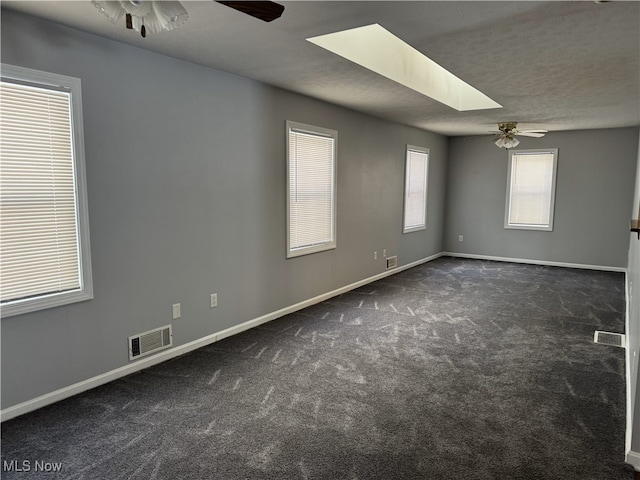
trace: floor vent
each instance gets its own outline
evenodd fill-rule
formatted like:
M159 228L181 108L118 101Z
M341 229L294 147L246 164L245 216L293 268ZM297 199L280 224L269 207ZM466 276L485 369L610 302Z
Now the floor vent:
M396 268L398 264L397 261L397 256L391 256L393 257L388 257L386 260L386 267L387 269Z
M595 331L594 338L594 343L619 347L624 348L626 347L626 336L623 334L613 333L601 331Z
M166 348L172 346L172 330L171 325L166 326L133 336L129 337L129 355L130 361L153 353Z

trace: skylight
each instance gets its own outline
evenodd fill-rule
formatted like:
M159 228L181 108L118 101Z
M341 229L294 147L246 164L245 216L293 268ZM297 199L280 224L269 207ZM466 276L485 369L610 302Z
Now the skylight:
M459 111L463 111L501 108L503 107L481 92L457 77L378 24L365 26L329 34L308 38L307 40L338 55Z

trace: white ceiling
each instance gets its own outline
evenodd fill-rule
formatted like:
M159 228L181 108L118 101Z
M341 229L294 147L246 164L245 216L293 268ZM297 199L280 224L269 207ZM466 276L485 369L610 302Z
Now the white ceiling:
M112 24L88 1L2 1L2 6L55 21L86 31L168 55L244 76L391 120L448 135L482 134L495 129L497 122L518 121L520 129L542 128L550 131L618 127L640 125L640 2L620 1L597 3L593 1L496 1L282 1L285 10L281 18L271 23L262 22L210 0L182 2L190 14L187 23L176 30L142 38L138 33ZM502 109L460 112L432 100L307 42L306 38L373 23L378 23L502 105Z

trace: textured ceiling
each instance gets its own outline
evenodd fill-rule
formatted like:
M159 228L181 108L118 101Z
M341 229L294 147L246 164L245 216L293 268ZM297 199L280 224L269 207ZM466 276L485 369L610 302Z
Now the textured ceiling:
M640 125L640 2L549 1L545 2L423 1L341 1L283 1L285 10L281 18L271 23L264 23L209 0L183 2L190 16L186 24L175 30L141 38L137 33L112 24L87 1L2 1L2 6L48 19L103 36L200 64L234 73L391 120L448 135L482 134L495 129L497 122L518 121L520 129L543 128L551 131ZM308 42L306 38L377 22L462 79L501 104L505 108L470 112L459 112L332 54Z

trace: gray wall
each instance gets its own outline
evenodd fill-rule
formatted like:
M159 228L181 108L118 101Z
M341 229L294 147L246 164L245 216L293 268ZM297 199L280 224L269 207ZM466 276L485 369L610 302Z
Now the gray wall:
M95 300L2 320L2 409L128 364L127 337L173 322L175 345L180 345L383 272L383 259L373 260L373 251L386 248L389 255L398 255L400 266L442 251L447 145L445 137L381 120L260 84L251 80L177 60L8 11L2 11L2 62L77 77L82 79L91 240ZM334 129L339 131L337 246L335 250L286 260L285 120L291 120ZM431 152L427 231L401 234L405 144L429 147ZM182 303L182 319L171 322L171 304ZM219 295L219 307L209 309L209 293Z
M638 144L638 127L617 129L553 132L540 139L523 138L517 149L538 148L559 148L554 228L553 232L514 230L504 229L508 151L498 148L486 138L467 139L460 137L450 139L444 247L445 251L522 259L623 268L627 266L629 212L633 193ZM461 233L464 237L462 244L457 240Z
M627 337L628 341L627 357L629 364L629 386L631 397L629 406L632 423L632 437L631 450L640 454L640 398L637 394L637 388L639 372L638 367L640 344L640 240L636 234L632 232L629 248L627 277L628 297ZM640 144L638 153L634 201L631 213L631 218L638 219L638 209L640 205ZM635 466L640 469L640 465Z

